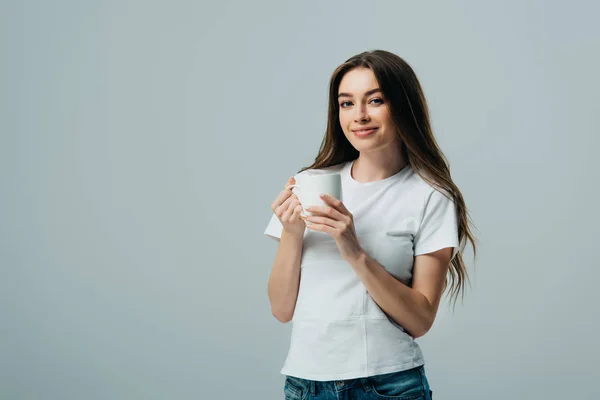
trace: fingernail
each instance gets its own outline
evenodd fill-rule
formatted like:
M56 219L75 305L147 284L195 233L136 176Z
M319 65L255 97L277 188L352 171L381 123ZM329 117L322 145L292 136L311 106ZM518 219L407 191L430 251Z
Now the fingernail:
M322 197L326 197L326 194L324 193L322 193L318 196Z

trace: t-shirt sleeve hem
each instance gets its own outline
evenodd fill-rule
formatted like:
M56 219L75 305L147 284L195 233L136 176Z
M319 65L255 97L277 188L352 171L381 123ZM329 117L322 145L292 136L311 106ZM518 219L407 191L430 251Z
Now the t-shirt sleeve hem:
M446 244L435 244L424 246L419 247L415 249L414 255L416 256L426 254L432 253L441 249L450 247L453 248L453 251L451 259L455 257L458 252L459 248L456 243L450 243Z
M282 231L282 226L276 215L273 213L270 218L269 222L265 228L263 233L274 240L279 241Z
M280 237L272 233L266 232L265 230L264 235L268 237L269 237L278 242L280 241Z

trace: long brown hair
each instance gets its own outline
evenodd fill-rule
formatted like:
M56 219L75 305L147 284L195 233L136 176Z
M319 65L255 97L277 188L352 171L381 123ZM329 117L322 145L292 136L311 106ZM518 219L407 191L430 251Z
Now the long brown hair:
M469 227L471 223L462 194L451 178L448 161L437 144L431 127L426 99L416 75L407 62L397 55L383 50L376 50L361 53L350 58L335 70L330 80L327 130L318 154L313 164L300 170L323 168L358 159L359 153L344 136L339 120L338 89L343 76L349 71L356 68L367 68L372 70L379 84L384 98L392 116L401 145L402 154L414 171L426 181L454 202L457 214L459 242L459 252L452 260L449 268L450 288L449 293L455 304L460 293L464 298L465 284L469 280L466 266L462 256L467 240L471 242L474 256L476 255L476 240Z

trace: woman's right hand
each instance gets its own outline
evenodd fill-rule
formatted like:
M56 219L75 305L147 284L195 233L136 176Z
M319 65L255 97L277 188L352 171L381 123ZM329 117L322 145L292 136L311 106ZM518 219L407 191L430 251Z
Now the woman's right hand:
M304 220L300 216L302 211L302 207L297 196L293 194L291 189L287 187L296 183L293 177L288 180L288 181L284 187L284 190L280 193L272 204L271 208L280 221L286 231L295 235L303 235L306 227Z

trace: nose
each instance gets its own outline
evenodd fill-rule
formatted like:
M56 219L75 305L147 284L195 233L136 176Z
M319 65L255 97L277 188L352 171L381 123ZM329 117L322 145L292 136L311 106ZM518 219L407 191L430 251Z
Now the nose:
M368 111L367 106L366 104L360 104L354 109L356 110L355 121L358 122L368 121L369 119Z

